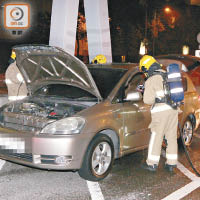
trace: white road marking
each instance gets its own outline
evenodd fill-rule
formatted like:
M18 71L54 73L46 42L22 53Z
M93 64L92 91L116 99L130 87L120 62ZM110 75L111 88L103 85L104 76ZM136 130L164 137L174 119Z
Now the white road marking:
M163 200L180 200L182 198L186 196L199 187L200 187L200 177L199 180L195 181L192 181L192 182L177 190L173 193L162 199Z
M184 197L186 196L199 187L200 187L200 178L195 175L195 174L191 172L186 168L179 162L177 164L177 168L186 176L193 181L177 190L164 198L161 200L179 200ZM87 181L88 188L90 193L91 197L92 200L104 200L104 196L103 195L100 187L98 182L95 182ZM165 157L165 151L162 151L162 156Z
M177 164L177 168L186 176L191 180L193 181L177 190L164 198L161 200L179 200L184 197L186 196L199 187L200 187L200 178L198 177L193 173L186 168L179 162ZM104 200L104 196L103 195L100 187L98 183L99 182L95 182L87 181L88 188L90 193L91 197L92 200ZM162 156L165 157L165 151L162 151Z
M163 200L178 200L186 196L192 192L199 187L200 187L200 178L198 177L193 173L186 168L179 162L177 164L177 168L186 176L193 181L179 189L162 199ZM162 150L162 153L161 153L164 158L165 156L165 151Z
M200 178L199 178L193 173L186 168L179 162L177 164L177 168L186 176L193 181L199 180Z
M4 165L6 162L6 161L0 159L0 171Z
M88 188L90 193L91 197L92 200L104 200L104 196L103 195L100 187L98 183L99 182L95 182L87 181Z

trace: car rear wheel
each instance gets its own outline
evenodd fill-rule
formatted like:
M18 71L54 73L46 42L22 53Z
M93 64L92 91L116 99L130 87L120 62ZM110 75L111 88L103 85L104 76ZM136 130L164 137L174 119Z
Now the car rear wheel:
M192 143L194 128L192 121L190 118L187 118L183 125L182 132L184 142L186 146L188 146Z
M107 135L99 134L93 139L88 148L83 161L81 169L78 172L81 177L87 180L94 181L98 181L104 179L109 173L111 171L114 159L114 148L113 144L111 140Z

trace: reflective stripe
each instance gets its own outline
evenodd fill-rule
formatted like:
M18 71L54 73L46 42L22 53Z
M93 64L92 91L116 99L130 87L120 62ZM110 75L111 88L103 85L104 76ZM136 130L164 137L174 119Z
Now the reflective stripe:
M165 105L159 105L158 103L158 105L154 107L151 111L151 113L160 112L167 110L168 110L172 109L172 107L168 105L164 104Z
M152 58L150 58L146 59L143 63L143 64L147 64L151 59Z
M183 88L173 88L175 89L171 89L170 92L171 93L178 93L183 92Z
M17 78L21 83L23 81L24 82L22 75L19 73L17 73Z
M17 76L17 78L19 82L23 82L24 84L24 80L22 76L20 76L22 75L18 73ZM14 83L10 80L12 79L5 79L5 83L8 84L21 84L19 83Z
M154 144L156 134L157 133L153 132L151 134L150 143L149 141L148 155L148 160L153 160L151 161L159 162L160 156L152 155L153 144Z
M155 162L159 162L160 156L150 155L148 155L148 160L155 161Z
M166 154L166 158L172 160L177 160L178 157L177 154Z
M159 97L164 97L164 91L162 90L158 91L156 91L156 96Z
M180 73L172 73L174 74L169 74L168 76L169 80L170 78L174 78L181 77Z
M26 97L27 96L9 96L8 99L9 100L11 101L20 100Z
M9 79L5 79L6 84L13 84L11 80Z

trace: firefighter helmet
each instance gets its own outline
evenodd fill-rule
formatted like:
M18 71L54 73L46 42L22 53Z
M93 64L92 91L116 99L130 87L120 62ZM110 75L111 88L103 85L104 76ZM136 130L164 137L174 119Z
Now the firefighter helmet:
M144 55L140 60L139 66L139 70L143 72L148 72L149 69L153 63L157 63L157 62L154 57L148 55Z
M101 54L100 54L96 56L92 61L93 64L105 64L107 60L105 56Z
M16 55L15 51L12 50L11 55L11 57L14 61L16 59Z

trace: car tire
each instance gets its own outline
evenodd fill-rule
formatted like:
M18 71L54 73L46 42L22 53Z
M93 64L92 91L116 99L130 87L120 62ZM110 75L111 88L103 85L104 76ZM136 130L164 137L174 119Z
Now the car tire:
M190 146L190 145L192 142L194 130L194 126L191 118L189 116L185 121L182 127L182 131L184 142L186 146Z
M109 173L111 171L114 160L114 146L110 138L107 135L101 134L96 135L89 145L85 155L84 158L81 169L78 172L81 177L87 180L92 181L99 181L105 178Z

